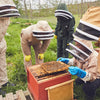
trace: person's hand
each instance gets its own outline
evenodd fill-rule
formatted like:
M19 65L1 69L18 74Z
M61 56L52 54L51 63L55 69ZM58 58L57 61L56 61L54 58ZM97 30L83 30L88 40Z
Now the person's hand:
M31 59L31 55L25 55L25 61L29 62Z
M56 60L59 61L63 62L67 64L69 63L69 58L65 58L61 57Z
M69 71L70 74L75 75L76 75L80 78L84 78L86 75L86 71L83 70L75 66L74 68L74 66L70 66L68 71Z
M69 46L69 43L67 43L67 46Z
M54 38L57 39L57 35L54 35Z
M39 54L38 57L38 59L42 60L43 58L44 60L44 54Z

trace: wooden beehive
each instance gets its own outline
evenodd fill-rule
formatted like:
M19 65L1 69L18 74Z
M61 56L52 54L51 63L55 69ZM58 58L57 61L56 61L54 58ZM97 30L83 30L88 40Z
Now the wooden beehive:
M73 81L75 80L70 80L65 82L49 87L45 89L48 90L48 100L73 100Z
M71 80L71 75L68 73L64 73L66 72L55 75L53 75L42 77L38 78L40 77L37 77L37 74L38 70L41 70L41 65L34 65L27 68L27 76L28 84L28 88L30 91L35 100L48 100L48 90L44 90L48 87L53 86L67 81ZM43 73L42 70L41 72Z

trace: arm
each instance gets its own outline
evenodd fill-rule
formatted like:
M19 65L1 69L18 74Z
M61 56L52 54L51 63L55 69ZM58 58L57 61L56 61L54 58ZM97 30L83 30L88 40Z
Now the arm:
M27 37L22 33L20 34L22 34L21 38L21 42L22 50L25 55L31 55L31 49L28 43Z
M57 24L55 29L55 33L53 34L58 35L58 33L60 29L60 24L58 18L57 20Z
M83 69L78 68L78 67L71 66L69 69L69 71L72 75L76 75L81 78L84 82L88 81L92 81L96 79L98 74L97 71L97 59L98 53L94 51L90 56L88 62L85 64L83 66ZM85 70L82 70L84 69L85 67ZM74 72L74 73L73 74L73 72ZM83 75L83 76L82 77L82 75Z
M69 35L69 37L68 44L73 38L74 29L75 25L75 21L74 16L70 22L68 29Z
M50 43L50 40L43 40L45 41L41 41L43 42L39 51L38 58L39 59L41 60L44 59L44 53L48 47Z
M28 42L24 35L22 35L24 33L21 33L22 36L21 37L21 43L22 49L24 56L25 61L28 62L31 60L31 46L29 46Z
M70 59L69 58L65 58L61 57L56 60L59 61L60 61L69 65L74 65L75 58L74 57Z
M39 53L43 54L46 50L48 47L50 43L50 40L43 40L43 42L39 51Z
M32 25L26 28L27 29L22 29L21 36L21 44L23 52L25 55L31 55L31 46L28 41L31 40L33 39L31 39L32 37L32 31L34 27L34 25ZM30 42L31 42L32 41L30 41Z
M86 68L86 72L90 74L90 81L92 81L96 79L99 73L100 76L100 73L97 72L98 67L97 66L97 62L98 58L97 60L98 55L99 54L95 51L94 50L90 57L88 67Z
M2 32L0 35L0 43L4 37L4 34Z
M7 31L7 29L10 23L10 18L8 18L4 17L5 18L1 17L3 18L0 18L0 41L3 39Z
M81 69L76 66L70 66L68 72L69 70L69 73L73 75L77 75L77 76L85 81L87 81L87 77L88 79L91 77L88 78L88 76L89 74L85 71ZM73 65L74 59L74 58L71 59L67 58L63 58L61 57L56 60L59 61L63 62L67 64L72 63Z

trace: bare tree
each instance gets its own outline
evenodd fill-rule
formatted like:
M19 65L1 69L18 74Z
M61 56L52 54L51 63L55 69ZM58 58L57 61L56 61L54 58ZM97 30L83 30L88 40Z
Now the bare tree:
M30 7L30 18L32 18L32 11L33 13L32 6L32 0L29 0L30 2L29 6L30 5L29 9Z
M81 0L81 18L83 14L83 0Z
M26 0L24 0L24 5L25 13L26 17L28 17L28 13L27 9Z

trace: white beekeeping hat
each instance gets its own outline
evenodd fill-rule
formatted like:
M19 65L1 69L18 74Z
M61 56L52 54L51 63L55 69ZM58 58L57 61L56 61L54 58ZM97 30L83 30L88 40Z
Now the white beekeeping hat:
M17 9L15 4L14 4L13 0L0 0L0 17L7 17L20 16L20 15Z
M33 36L35 37L39 40L45 40L52 39L54 35L54 33L52 29L49 25L47 21L41 20L37 22L38 23L34 25L33 32Z
M74 36L76 36L83 39L93 41L98 41L100 36L100 7L92 7L90 8L89 8L83 16L82 19L81 19L79 24L77 28L76 29L76 33L75 31Z

